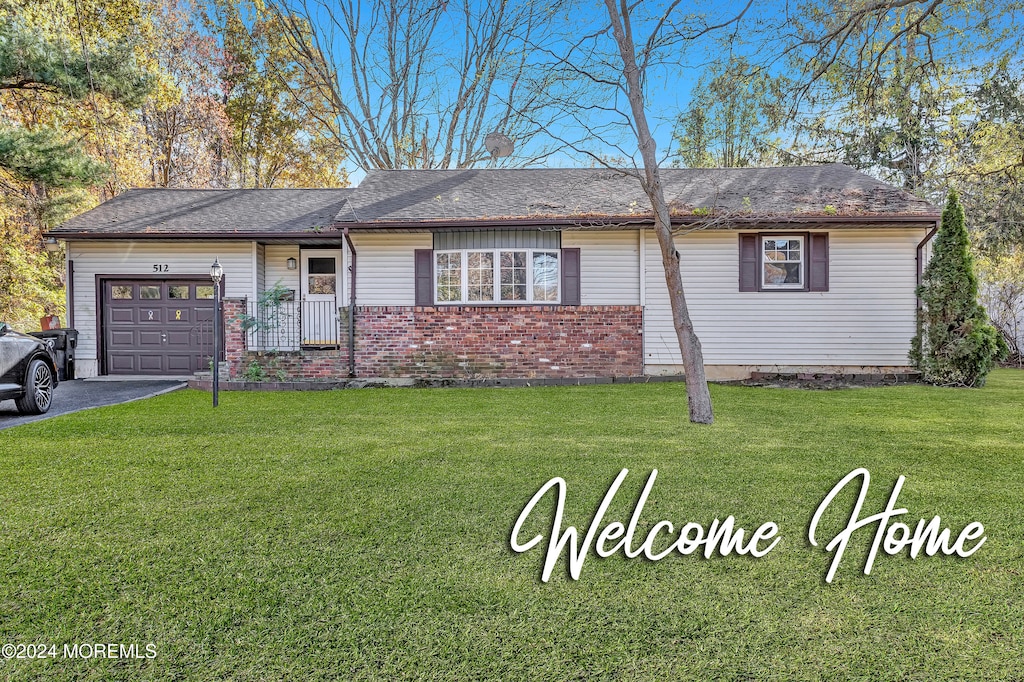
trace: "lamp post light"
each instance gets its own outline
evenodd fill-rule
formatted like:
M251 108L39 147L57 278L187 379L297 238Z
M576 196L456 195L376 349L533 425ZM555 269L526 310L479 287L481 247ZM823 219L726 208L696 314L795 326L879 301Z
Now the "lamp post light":
M214 314L214 338L212 383L213 407L217 407L219 400L219 353L221 346L222 323L221 316L221 282L223 275L223 269L217 257L210 270L210 274L214 284L214 299L215 303Z

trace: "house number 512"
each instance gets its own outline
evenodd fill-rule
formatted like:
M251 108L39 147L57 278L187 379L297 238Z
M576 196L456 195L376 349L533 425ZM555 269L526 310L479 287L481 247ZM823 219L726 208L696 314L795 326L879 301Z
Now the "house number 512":
M153 264L153 272L169 272L169 264Z

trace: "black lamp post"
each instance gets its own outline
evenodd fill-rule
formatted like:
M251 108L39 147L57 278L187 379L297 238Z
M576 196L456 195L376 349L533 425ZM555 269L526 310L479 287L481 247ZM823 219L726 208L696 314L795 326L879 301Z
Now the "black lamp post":
M222 326L221 321L221 282L223 275L223 269L219 262L219 258L216 258L214 263L211 267L210 274L214 284L215 303L214 316L214 338L212 384L213 400L213 406L217 408L219 400L219 354L221 343Z

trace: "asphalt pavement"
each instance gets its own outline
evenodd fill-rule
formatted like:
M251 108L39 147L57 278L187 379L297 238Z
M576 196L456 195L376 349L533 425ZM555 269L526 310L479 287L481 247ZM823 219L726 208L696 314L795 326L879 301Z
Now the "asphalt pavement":
M108 381L75 380L59 383L55 390L51 409L44 415L25 416L18 414L14 400L0 400L0 430L11 427L60 415L96 407L118 404L140 399L177 389L186 386L185 382L180 380L142 380Z

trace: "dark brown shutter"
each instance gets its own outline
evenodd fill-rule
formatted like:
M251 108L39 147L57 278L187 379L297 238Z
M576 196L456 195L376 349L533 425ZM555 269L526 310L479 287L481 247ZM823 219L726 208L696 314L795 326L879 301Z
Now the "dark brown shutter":
M415 306L430 306L434 305L433 298L433 251L429 249L415 249Z
M828 233L812 233L809 239L809 291L829 291L829 266Z
M758 291L758 268L759 264L758 243L758 236L754 234L739 234L739 291L744 292Z
M561 267L561 301L563 305L580 305L581 298L580 293L580 248L562 248L561 253L562 262Z

